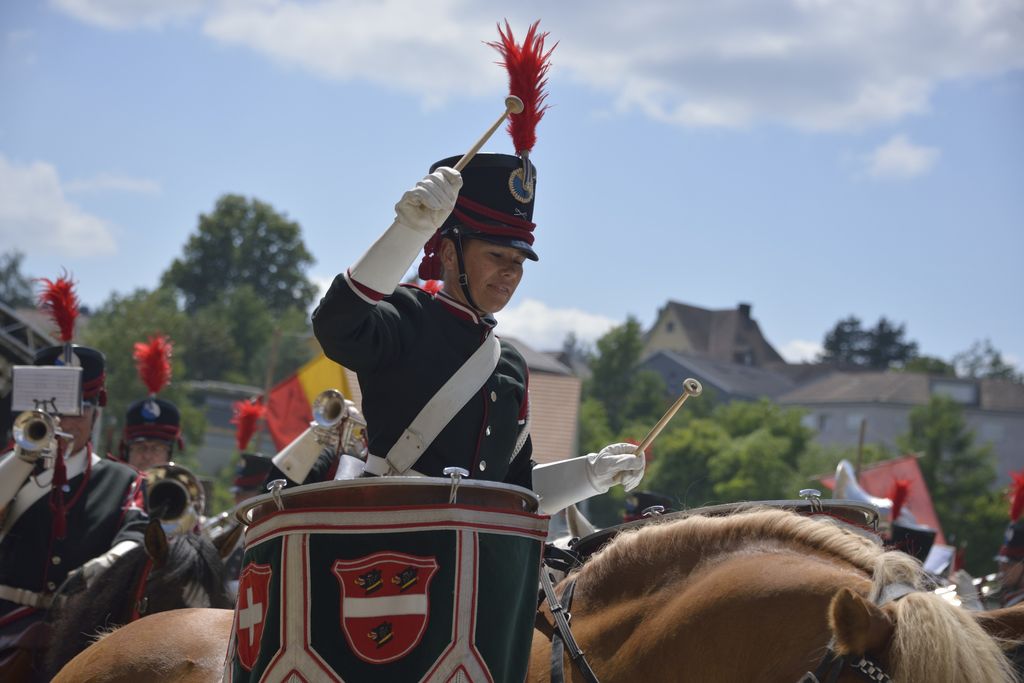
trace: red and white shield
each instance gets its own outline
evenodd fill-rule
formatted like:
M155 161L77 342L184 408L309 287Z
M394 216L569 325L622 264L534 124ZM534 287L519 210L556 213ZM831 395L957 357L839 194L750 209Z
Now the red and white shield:
M258 657L269 603L269 586L273 568L268 564L250 563L245 566L240 575L238 589L238 595L235 613L235 624L238 660L245 669L251 671Z
M413 556L396 552L384 551L351 561L336 560L332 568L341 585L341 626L353 652L364 661L376 664L396 661L409 653L422 639L429 616L429 585L438 568L436 558Z

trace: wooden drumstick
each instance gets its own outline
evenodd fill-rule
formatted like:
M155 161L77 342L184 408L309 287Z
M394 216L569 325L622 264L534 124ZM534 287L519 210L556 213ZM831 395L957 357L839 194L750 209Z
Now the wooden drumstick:
M520 114L524 109L524 105L521 98L511 95L505 99L505 110L497 120L461 158L454 166L454 170L461 172L481 148L510 114Z
M683 383L683 392L671 407L666 412L637 447L633 454L638 455L642 455L675 414L690 396L699 396L702 392L702 386L698 380L691 378L687 378Z

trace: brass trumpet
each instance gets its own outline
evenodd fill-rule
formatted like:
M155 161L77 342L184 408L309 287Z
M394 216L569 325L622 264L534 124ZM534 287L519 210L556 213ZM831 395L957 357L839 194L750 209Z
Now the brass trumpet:
M43 411L33 410L20 413L13 423L12 434L20 457L37 456L53 448L54 440L57 430L57 422L53 417Z
M170 462L147 469L145 473L147 490L146 495L146 510L150 516L160 519L166 533L186 533L195 529L200 520L205 504L205 492L197 477L185 467Z
M295 483L302 483L322 451L326 448L336 454L342 452L362 459L366 458L365 431L366 423L353 402L348 400L336 389L327 389L319 394L312 403L311 410L314 419L306 430L272 458L274 465Z

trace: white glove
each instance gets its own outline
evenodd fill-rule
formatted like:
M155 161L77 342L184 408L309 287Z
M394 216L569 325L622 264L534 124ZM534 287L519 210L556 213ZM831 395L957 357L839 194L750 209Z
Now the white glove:
M536 466L533 470L533 489L541 497L541 510L547 514L552 514L573 504L607 491L613 484L623 484L628 491L636 487L642 479L644 471L644 458L633 455L636 445L621 443L607 446L599 452Z
M396 217L394 222L356 263L349 269L348 278L358 283L357 291L369 290L379 295L376 299L390 294L399 283L420 252L426 242L444 222L453 210L462 182L461 174L449 167L440 167L420 181L415 187L405 193L395 207Z
M641 482L644 475L645 467L645 459L642 455L634 455L637 445L626 443L617 443L606 446L599 453L586 455L589 464L587 474L592 486L600 492L606 492L613 484L622 484L627 492L633 489Z
M397 222L421 233L428 239L440 227L451 213L455 205L459 191L463 183L460 172L448 167L440 167L417 183L415 187L405 193L395 207Z

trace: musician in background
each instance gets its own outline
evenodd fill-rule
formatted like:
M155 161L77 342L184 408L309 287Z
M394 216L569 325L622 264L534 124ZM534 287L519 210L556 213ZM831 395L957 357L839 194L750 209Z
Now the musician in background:
M165 335L154 335L146 342L139 342L134 345L133 357L140 378L149 391L148 396L131 404L127 410L120 448L121 457L131 466L142 472L153 467L171 463L176 445L180 453L185 449L181 433L181 413L173 403L156 395L169 384L171 377L172 342Z
M445 467L460 466L474 478L532 487L542 498L542 508L549 514L622 483L631 490L643 477L644 461L632 454L636 446L615 443L596 454L535 467L529 430L528 371L526 361L510 343L493 337L497 314L509 303L523 276L525 261L535 261L533 216L536 167L523 155L483 154L475 156L461 174L453 169L457 156L434 163L428 175L398 201L394 222L360 260L335 278L313 315L314 332L328 357L358 373L369 438L367 473L441 476ZM437 416L437 411L423 408L454 400L441 389L460 371L456 382L469 396L454 415ZM422 248L425 252L418 271L422 280L444 280L436 294L400 282ZM437 435L431 439L419 439L425 433Z
M92 348L74 345L72 364L83 368L82 415L61 415L58 429L71 437L59 446L61 462L45 468L41 458L13 496L0 501L3 519L0 535L0 681L32 680L38 673L47 643L47 625L43 622L59 588L72 571L78 569L83 588L118 557L142 542L147 520L142 507L140 475L127 465L97 456L90 447L90 435L105 401L103 354ZM42 349L33 360L35 365L62 365L65 345ZM0 479L9 477L19 456L12 452L0 457Z
M1024 517L1024 472L1011 473L1012 481L1010 493L1010 522L1006 528L1003 543L995 559L998 565L997 578L1000 585L1000 606L1005 608L1024 602Z

